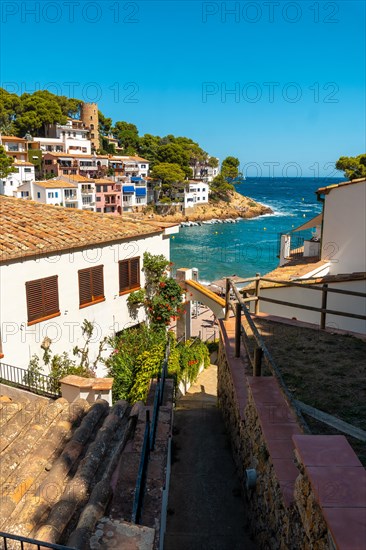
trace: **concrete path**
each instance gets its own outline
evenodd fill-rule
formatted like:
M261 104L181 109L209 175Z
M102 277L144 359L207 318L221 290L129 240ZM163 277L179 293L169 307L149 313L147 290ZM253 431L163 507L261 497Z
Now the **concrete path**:
M245 509L240 493L239 481L236 475L229 442L220 412L216 405L217 397L217 367L213 364L199 376L196 384L180 399L174 413L174 421L172 467L168 509L167 529L165 539L164 550L253 550L257 547L250 541L245 528Z

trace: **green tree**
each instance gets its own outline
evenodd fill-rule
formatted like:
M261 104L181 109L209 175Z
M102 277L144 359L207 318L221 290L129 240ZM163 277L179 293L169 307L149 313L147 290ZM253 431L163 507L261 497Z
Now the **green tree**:
M143 158L145 158L150 161L150 169L152 169L154 165L158 162L157 159L158 151L161 144L161 139L159 136L155 136L150 134L146 134L140 138L139 137L138 152Z
M215 199L229 200L229 196L235 189L233 185L227 182L226 178L221 174L217 175L210 184L211 193L211 197Z
M212 167L213 168L217 168L219 166L219 162L217 158L215 157L209 157L208 162L207 161L208 166Z
M345 176L351 180L366 177L366 154L362 154L355 157L346 157L344 156L340 157L336 163L336 169L344 171Z
M0 178L2 179L6 179L8 175L15 171L13 167L13 158L8 156L5 151L4 147L0 145Z
M123 121L117 121L112 131L113 135L118 139L120 147L124 149L124 154L134 154L138 151L139 142L138 129L134 124Z
M227 157L222 161L221 172L224 178L229 179L235 179L239 174L239 169L240 162L238 158L232 156L228 156L230 157Z
M175 163L167 163L165 162L156 164L151 172L153 178L161 180L162 184L167 184L169 185L174 183L181 182L185 179L185 173L179 165Z
M58 123L65 124L67 120L67 116L63 114L61 107L55 95L47 91L38 91L32 94L23 94L20 99L21 103L19 113L16 117L15 124L17 129L18 135L23 135L28 132L34 135L44 135L46 125Z
M14 121L18 110L20 106L20 98L16 94L12 94L3 88L0 88L0 132L5 135L13 135L16 129L14 125Z

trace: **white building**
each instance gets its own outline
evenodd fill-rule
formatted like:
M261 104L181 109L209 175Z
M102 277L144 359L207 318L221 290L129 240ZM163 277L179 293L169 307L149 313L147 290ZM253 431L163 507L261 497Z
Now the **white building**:
M8 175L6 179L0 179L0 194L10 196L17 196L17 192L20 186L24 184L30 183L35 180L35 168L33 164L29 162L23 161L14 161L13 166L15 171Z
M65 125L57 124L46 126L46 138L34 138L34 141L39 142L42 147L52 146L53 143L49 141L49 138L56 139L63 144L64 148L62 152L69 154L73 154L77 155L84 154L91 155L91 142L89 138L89 128L86 128L84 124L81 120L69 119ZM50 149L44 149L48 151Z
M0 194L11 196L17 196L17 190L20 185L29 182L34 181L35 177L35 166L30 162L28 162L28 143L26 139L20 138L13 136L0 136L0 143L4 148L7 155L13 159L13 171L5 178L0 180Z
M350 317L330 313L326 314L325 327L363 334L366 334L366 291L366 218L365 214L366 198L366 179L364 178L321 188L317 190L318 197L323 203L322 223L320 244L312 243L317 246L313 257L308 254L295 258L289 257L285 264L265 276L278 282L266 282L260 290L260 297L285 302L281 304L260 301L260 312L319 325L322 313L295 306L309 306L317 309L324 307L323 297L324 293L311 287L310 285L322 289L323 285L328 285L326 309L334 312L349 313ZM280 285L279 281L301 283L301 287L288 285ZM315 228L319 223L319 215L312 221ZM311 221L306 226L311 227ZM296 304L290 307L289 303Z
M126 303L130 292L144 286L144 274L142 270L143 253L162 254L169 259L169 234L178 232L178 226L164 224L164 228L154 224L127 221L118 216L112 216L53 206L1 196L0 203L2 235L0 260L1 348L2 362L26 369L33 354L43 356L42 344L46 337L50 339L53 353L62 354L65 350L72 358L72 351L75 346L83 347L84 341L81 330L84 319L94 323L95 329L90 347L91 360L96 356L100 340L144 320L144 313L141 309L136 317L131 317Z
M71 182L63 181L59 179L51 180L29 182L19 187L17 194L18 198L27 198L44 204L69 207L70 208L78 208L79 206L78 186Z
M198 205L208 203L209 199L209 185L201 181L191 181L185 186L183 198L184 209Z
M114 177L121 181L130 181L130 177L138 177L144 179L148 176L149 166L149 161L140 157L136 156L109 156L109 168L114 170Z

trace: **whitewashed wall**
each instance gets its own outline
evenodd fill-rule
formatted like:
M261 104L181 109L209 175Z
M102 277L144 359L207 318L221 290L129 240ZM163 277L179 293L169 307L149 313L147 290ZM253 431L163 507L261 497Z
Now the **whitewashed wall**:
M343 186L333 189L325 197L322 248L322 258L331 260L330 270L331 274L362 272L366 271L366 219L365 215L366 199L366 181L355 184Z
M82 346L84 342L81 332L81 328L84 318L97 324L91 348L90 357L95 357L100 339L142 321L144 317L141 311L137 319L131 319L127 306L127 295L119 296L118 261L137 256L141 258L141 268L143 263L143 254L146 250L153 254L163 254L169 259L169 238L157 235L131 241L85 249L36 259L26 259L0 266L1 331L3 354L2 362L26 369L33 354L42 355L44 351L39 347L47 335L52 341L51 349L55 353L66 351L71 355L75 345ZM61 315L49 320L28 326L25 282L58 274L59 303ZM104 285L105 301L79 310L78 270L100 264L104 265ZM144 286L144 274L141 272L141 286ZM102 369L98 374L103 374Z

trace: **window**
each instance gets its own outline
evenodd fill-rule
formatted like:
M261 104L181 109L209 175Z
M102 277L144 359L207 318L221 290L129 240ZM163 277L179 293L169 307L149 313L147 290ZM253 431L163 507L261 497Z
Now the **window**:
M141 166L141 169L145 169L146 168L146 164L141 164L140 168Z
M99 193L101 192L101 186L100 185L96 185L96 192Z
M79 283L79 303L80 307L85 307L94 303L100 302L105 299L104 294L103 265L99 265L90 268L84 269L78 271Z
M23 191L22 190L21 195L22 198L27 197L29 196L29 192L27 191Z
M96 212L101 212L101 208L96 208Z
M58 198L58 193L56 190L55 194L55 198Z
M24 168L24 172L29 173L31 172L31 168Z
M119 264L119 289L120 295L140 288L140 258L138 257L120 261Z
M54 198L54 193L52 192L48 192L48 198Z
M37 192L37 198L41 198L41 193L39 192Z
M52 160L48 159L45 160L45 165L51 165L52 164Z
M28 318L28 324L32 324L60 315L58 293L58 275L53 276L31 281L26 283L26 294Z
M97 196L96 199L97 202L100 202L101 201L101 197Z

